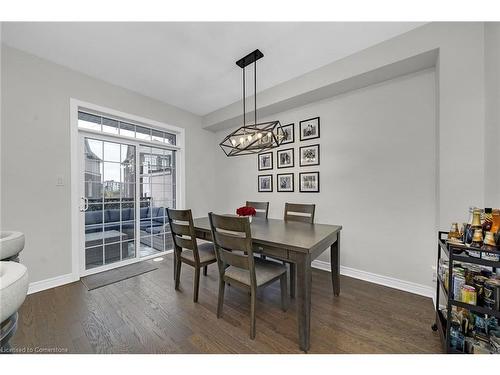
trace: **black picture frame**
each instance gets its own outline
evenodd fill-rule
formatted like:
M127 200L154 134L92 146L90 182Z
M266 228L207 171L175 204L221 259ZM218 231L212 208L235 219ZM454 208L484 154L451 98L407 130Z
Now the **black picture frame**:
M306 141L308 140L320 138L320 117L315 117L313 118L312 118L300 121L299 125L300 141ZM317 120L317 130L316 135L312 136L303 136L303 127L308 125L306 124L314 121Z
M277 177L276 179L277 185L276 183L277 188L277 192L294 192L294 173L284 173L282 174L277 174L276 177ZM280 187L280 177L282 176L291 176L291 190L282 190Z
M289 149L278 150L277 153L277 168L280 169L288 168L292 168L295 166L294 163L294 148L287 148ZM284 153L288 153L291 152L291 164L289 165L284 166L280 166L280 154Z
M301 146L299 149L299 166L302 167L316 166L320 165L320 144L311 144L313 145ZM307 149L308 148L316 148L317 150L317 162L308 164L303 164L302 151L303 149Z
M273 192L273 175L269 174L270 175L258 175L258 192ZM261 178L269 178L270 184L270 189L268 190L262 190L261 187Z
M316 172L303 172L299 173L299 192L304 193L319 193L320 191L320 175L319 171L314 171ZM302 185L302 179L304 175L315 175L317 176L316 181L317 179L317 185L316 189L312 190L303 190Z
M274 162L273 161L273 153L271 150L270 152L266 152L258 154L258 171L272 170ZM261 157L265 155L270 155L271 163L270 167L267 167L261 168Z
M291 140L284 141L280 144L283 145L293 143L295 142L295 130L294 132L295 127L295 123L292 123L282 126L283 130L286 128L291 128Z

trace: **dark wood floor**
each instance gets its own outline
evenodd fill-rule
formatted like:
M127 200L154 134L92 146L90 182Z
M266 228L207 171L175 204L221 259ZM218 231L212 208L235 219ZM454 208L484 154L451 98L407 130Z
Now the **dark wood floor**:
M259 292L257 306L257 332L255 341L249 338L249 296L233 287L227 288L226 292L223 319L216 318L218 274L215 265L210 266L208 277L201 276L199 304L192 303L192 287L193 273L190 267L182 266L181 291L175 292L172 273L172 256L167 256L164 261L156 263L160 269L88 292L80 281L28 296L20 311L19 330L11 342L14 348L46 348L75 353L299 353L294 301L286 313L280 310L279 282ZM313 276L311 334L311 353L441 353L438 335L430 329L434 317L432 301L427 298L342 276L341 296L333 297L329 273L314 269Z

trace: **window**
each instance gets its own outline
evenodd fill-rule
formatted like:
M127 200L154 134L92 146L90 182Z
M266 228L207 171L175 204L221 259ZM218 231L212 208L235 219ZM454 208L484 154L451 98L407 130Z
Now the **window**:
M115 119L82 111L78 111L78 126L80 129L101 132L105 134L112 134L155 143L161 143L171 145L176 145L176 135L162 130L152 128L142 125L138 125L118 119Z

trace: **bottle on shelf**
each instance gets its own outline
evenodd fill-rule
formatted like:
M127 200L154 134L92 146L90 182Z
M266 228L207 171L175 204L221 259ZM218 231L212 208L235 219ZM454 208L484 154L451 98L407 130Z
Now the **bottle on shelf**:
M482 256L481 255L480 251L472 250L473 249L479 249L481 248L483 244L483 240L482 229L478 228L477 227L474 231L473 237L472 241L470 245L471 250L467 251L468 255L475 258L479 258Z
M469 208L469 217L464 235L464 243L469 245L472 243L472 239L474 231L472 228L472 224L474 217L474 212L476 208L477 207L471 206Z
M483 244L482 249L485 250L494 250L492 251L498 250L495 240L493 232L485 232ZM499 254L490 252L486 252L482 254L482 258L486 260L497 261L499 261L500 257Z
M485 208L484 211L484 220L482 226L483 232L487 232L491 231L493 221L492 208Z
M480 229L475 229L472 240L471 247L477 248L481 248L483 244L483 237L482 230Z
M490 231L494 233L492 234L496 234L500 229L500 209L493 209L492 212L492 225Z
M448 234L448 240L452 240L452 241L456 240L460 240L460 234L458 226L458 223L455 222L454 224L453 222L450 230Z
M484 237L483 245L483 249L489 250L493 249L494 250L496 249L496 245L495 243L494 236L493 232L489 231L486 231Z

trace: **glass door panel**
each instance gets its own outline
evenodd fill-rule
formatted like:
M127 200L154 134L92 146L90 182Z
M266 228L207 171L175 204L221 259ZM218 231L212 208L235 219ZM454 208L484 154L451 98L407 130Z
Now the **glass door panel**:
M154 147L144 146L140 146L139 151L140 166L139 170L140 216L140 257L146 256L172 249L173 245L172 239L166 217L166 208L175 208L175 152Z
M84 137L84 195L88 203L85 213L85 270L106 265L135 257L135 230L136 226L135 221L135 178L136 160L135 146Z

